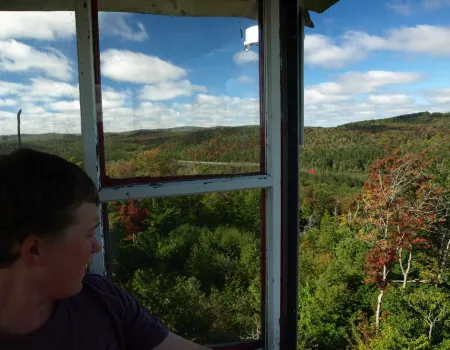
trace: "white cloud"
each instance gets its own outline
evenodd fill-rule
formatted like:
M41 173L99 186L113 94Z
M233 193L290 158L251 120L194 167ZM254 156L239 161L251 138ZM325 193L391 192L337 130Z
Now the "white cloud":
M304 43L304 57L305 63L312 66L316 66L324 68L340 68L348 64L362 60L366 56L366 52L360 48L348 42L343 42L341 45L334 43L332 39L323 35L317 34L313 34L311 35L306 35Z
M144 101L134 108L121 108L106 110L104 112L104 128L106 132L134 130L139 129L148 129L167 128L183 126L199 126L203 127L224 126L234 126L254 124L259 124L259 101L254 99L245 99L223 96L216 96L200 94L190 103L175 103L171 104L150 102Z
M143 84L139 90L113 89L102 83L102 105L105 131L122 131L143 128L163 128L186 125L209 126L255 124L259 123L259 100L231 97L206 95L206 87L194 84L186 79L187 70L153 56L135 52L109 49L101 54L102 71L105 76L117 81ZM41 78L24 78L23 83L13 82L0 82L0 93L2 104L2 132L15 133L15 119L11 118L10 122L6 123L4 115L12 116L17 108L22 108L22 128L24 133L57 132L80 133L80 109L78 91L79 86L48 78L49 69L42 59L38 60ZM169 103L170 100L179 97L191 97L190 103Z
M121 91L103 87L103 110L105 132L116 132L140 129L165 128L181 126L200 126L209 127L222 125L233 126L259 124L259 101L255 99L199 94L189 103L167 103L144 101L134 98L130 91ZM400 80L394 73L389 83L385 77L381 85L378 75L360 72L361 91L373 91L365 98L358 92L355 83L350 84L340 76L334 81L310 86L305 89L305 114L307 126L333 126L358 120L376 119L425 110L444 110L450 103L450 89L429 92L429 101L435 105L420 104L414 96L396 92L391 94L378 92L385 86L392 86ZM24 133L55 132L63 132L80 133L79 99L69 99L62 89L60 97L54 97L52 102L47 102L43 96L35 96L29 87L22 87L15 106L22 108L22 129ZM2 133L16 133L15 108L4 106L0 108L0 121ZM321 94L321 98L312 99L307 97L314 93ZM7 97L3 100L15 99ZM371 77L376 83L367 78Z
M179 114L179 120L183 120L187 125L202 126L210 127L215 126L235 126L242 125L259 124L259 99L242 98L225 96L219 96L199 94L195 100L189 104L173 104L172 106Z
M337 39L318 34L307 35L305 38L305 63L311 66L315 66L325 68L341 68L364 59L373 51L380 51L422 54L438 57L450 57L450 27L423 25L419 25L412 27L406 27L390 29L383 36L373 35L364 32L356 31L347 31L342 36Z
M104 110L132 106L133 102L132 101L132 96L131 91L127 90L118 91L106 86L102 86L102 107Z
M423 16L427 12L436 11L450 6L450 0L392 0L385 4L387 9L391 11L395 12L401 15L406 16L418 15Z
M185 78L187 75L187 70L154 56L128 51L115 50L111 49L106 51L101 54L102 66L102 73L109 78L118 81L146 84L141 90L140 97L143 100L156 101L165 101L184 96L191 96L195 93L204 93L207 91L206 87L193 84Z
M148 35L144 26L142 22L136 21L132 21L135 23L136 29L133 29L131 22L132 14L122 13L114 13L100 12L99 16L100 36L115 36L120 37L124 39L136 41L143 41L147 39Z
M427 92L427 100L432 103L435 104L439 104L450 103L450 89L443 89L441 90L432 90Z
M118 91L106 86L102 86L102 107L104 111L117 109L124 108L129 108L132 104L132 99L131 92L127 90L123 91ZM80 112L80 103L78 99L72 100L62 100L55 102L49 103L48 105L53 111L64 112ZM62 93L57 97L62 98L70 97L65 94ZM39 102L48 102L42 100Z
M51 132L64 133L80 132L80 117L78 112L67 112L63 113L48 111L45 107L39 106L28 105L23 108L21 116L21 130L23 134L38 133L47 133ZM16 117L16 113L0 109L0 124L1 134L14 134L17 132Z
M400 104L391 104L388 100L386 104L378 103L373 103L369 98L360 102L355 99L341 103L314 105L305 105L305 125L310 126L320 126L325 127L335 126L351 122L392 117L404 114L416 112L430 109L425 105L421 105L411 98L412 102Z
M79 100L73 100L71 101L60 101L52 103L49 104L49 106L52 110L61 112L65 112L80 111L80 104Z
M238 82L243 83L251 83L255 80L254 79L248 76L239 76L237 79Z
M127 104L128 93L110 90L110 99L115 93L124 104L120 105L115 100L106 101L103 93L103 105L106 106L103 111L104 132L116 132L143 129L167 128L182 126L200 126L204 127L221 126L233 126L255 124L259 124L259 101L255 99L245 99L223 96L215 96L200 94L189 103L184 104L176 103L170 104L149 102L143 101L134 106ZM27 133L44 133L48 132L79 133L80 129L79 100L63 100L40 104L36 102L32 102L23 106L22 118L22 132ZM14 134L16 130L16 124L15 113L0 107L0 116L1 134Z
M378 105L391 105L410 104L414 102L414 101L410 96L403 94L378 94L376 95L370 95L368 98L371 103Z
M61 12L32 12L22 11L18 12L8 11L0 12L0 39L32 39L47 40L66 39L75 35L75 17L74 12L67 11Z
M337 84L329 83L323 83L319 84L305 88L304 91L304 95L305 103L312 104L332 103L351 100L352 95L348 93L338 92L331 92L334 88L339 89L341 88Z
M187 79L175 82L162 82L155 85L148 85L143 88L141 94L141 100L164 101L176 98L182 96L192 96L196 92L200 92L204 93L207 91L206 87L198 85L193 85Z
M163 105L154 104L150 102L148 102L134 109L125 108L121 108L113 110L105 111L103 116L104 120L104 128L105 132L116 132L143 129L152 129L167 128L179 126L176 121L177 116L177 112Z
M367 93L372 92L379 88L385 87L391 85L403 85L421 81L425 79L423 75L411 72L397 72L378 70L373 70L364 73L360 72L348 72L339 76L337 80L344 92L359 93Z
M64 103L64 99L72 99L72 105L78 102L78 87L63 82L51 80L44 78L33 78L20 83L15 83L0 81L0 96L4 96L0 100L10 101L7 105L0 105L0 125L1 133L15 133L16 123L15 115L18 109L22 109L21 121L23 133L62 132L66 132L71 129L67 126L73 125L76 128L80 129L80 115L78 110L73 107L71 109L68 103Z
M396 72L375 70L363 73L361 72L348 72L338 76L334 82L326 82L313 85L306 87L304 91L305 97L305 103L312 104L321 104L348 101L352 100L355 94L364 94L376 92L377 90L388 86L409 84L420 81L425 78L421 75L416 73L404 72Z
M176 80L184 78L187 74L186 70L171 63L163 60L155 56L147 55L141 53L125 50L109 49L102 52L100 56L101 62L101 68L102 74L113 80L125 82L154 84L171 80Z
M386 2L386 7L394 12L395 12L404 16L411 16L411 15L413 11L413 7L411 3L405 2L396 1L392 1L387 3Z
M433 10L437 10L450 5L450 0L422 0L421 3L422 7L427 10L431 11Z
M66 39L74 37L76 32L75 17L74 11L59 11L54 12L44 11L39 12L31 11L4 11L0 13L0 39L34 39L51 41L61 39ZM136 21L132 21L132 14L100 12L99 14L100 36L113 36L122 38L127 40L142 41L147 39L148 35L142 22Z
M450 27L444 27L425 25L419 25L414 27L408 27L389 30L386 38L384 42L384 49L394 51L402 51L410 53L415 53L428 54L433 56L446 57L450 56Z
M247 51L242 50L242 51L237 52L233 57L234 62L239 65L243 65L252 62L258 61L259 59L258 53L254 51Z
M0 41L0 71L17 72L30 72L28 71L43 73L49 77L50 77L62 80L70 80L73 74L73 70L69 63L69 59L59 51L53 48L48 48L48 52L44 52L25 44L12 39Z
M78 85L73 85L68 83L55 81L49 79L41 78L30 78L31 83L27 97L39 99L43 97L55 98L64 97L78 98L79 92Z
M225 125L229 126L255 124L259 124L259 100L222 96L216 96L201 94L193 96L190 103L173 103L142 100L140 94L134 96L130 90L118 90L102 85L102 99L104 128L106 132L134 130L142 128L167 128L179 126L216 126ZM0 87L8 87L0 90L2 94L0 101L0 134L16 134L16 110L22 108L22 132L27 133L44 133L48 132L79 133L81 129L80 124L80 108L77 87L66 83L40 78L35 78L20 84L0 81ZM207 90L203 87L198 87L182 80L181 87L193 89L192 94Z
M429 102L442 103L434 106L420 104L415 97L399 92L387 93L384 89L420 81L423 77L417 74L406 72L370 71L366 72L350 72L337 76L334 80L305 87L305 110L306 126L332 126L354 121L386 117L423 110L444 109L443 103L450 102L450 90L433 91L429 96ZM160 100L149 101L141 99L141 90L135 97L131 90L117 90L103 85L102 96L104 127L106 132L185 126L204 126L208 127L224 125L231 126L259 124L259 99L249 99L236 97L211 95L203 93L194 95L189 103L170 103ZM7 86L12 89L6 95L4 90L0 90L3 94L0 101L16 102L15 106L0 106L0 120L2 133L16 133L15 110L22 107L22 129L24 133L57 132L80 133L80 116L77 87L66 83L36 78L28 84L6 84L0 81L0 86ZM185 82L183 87L192 87L192 84Z
M5 81L1 81L0 84L0 96L4 96L13 95L17 93L23 89L24 87L24 85L17 83Z
M12 99L1 99L0 97L0 107L13 106L17 105L16 104L16 101Z
M16 114L15 113L3 110L0 109L0 122L4 123L2 124L4 125L0 124L2 127L0 130L6 134L8 133L7 122L9 122L15 119L16 118ZM3 131L4 130L6 131Z
M354 121L384 118L429 109L427 104L419 103L415 96L411 96L404 93L397 92L387 93L384 89L408 85L421 81L426 78L419 74L408 72L396 72L375 70L366 72L350 72L337 76L333 81L312 85L305 88L305 124L311 126L334 126Z
M137 91L112 89L106 86L102 86L102 101L105 132L147 128L165 128L179 126L191 126L246 125L259 123L259 101L255 99L208 95L206 87L194 84L187 80L187 70L154 56L125 50L109 49L101 53L102 74L115 81L143 84ZM78 86L53 79L68 80L72 73L67 57L54 49L44 52L14 40L0 41L0 69L16 72L37 72L46 77L27 79L23 83L13 82L0 82L0 120L2 133L15 133L15 111L22 107L22 128L25 133L44 132L80 132L80 112ZM426 78L421 75L409 72L395 72L379 70L365 72L349 72L336 76L330 81L305 87L305 112L307 125L332 126L352 121L383 117L422 110L415 97L396 91L390 93L384 88L416 83ZM439 48L446 40L447 29L443 27L419 26L390 30L383 36L376 36L361 32L346 32L337 43L323 35L308 35L305 43L307 64L336 68L344 66L350 62L361 60L373 51L401 51L447 55L448 48ZM234 59L237 64L244 64L258 60L257 52L237 52ZM450 103L450 92L441 91L429 96L428 101L438 104ZM178 97L191 97L190 103L170 103L169 101ZM235 80L242 83L252 82L250 77L240 76ZM134 31L122 31L126 38L132 40ZM54 34L47 34L47 40L52 40Z
M0 103L0 106L15 106L22 109L28 113L37 113L42 110L36 110L36 105L53 104L62 99L64 100L69 99L78 101L78 86L58 81L51 80L44 78L31 78L22 84L5 81L0 81L0 101L6 101L6 103ZM54 106L60 110L64 109L63 104L55 104Z

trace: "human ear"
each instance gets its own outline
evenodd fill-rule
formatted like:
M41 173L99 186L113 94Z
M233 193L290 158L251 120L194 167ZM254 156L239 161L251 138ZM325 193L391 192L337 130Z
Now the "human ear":
M36 267L42 266L43 260L44 242L42 238L35 235L28 235L23 241L20 246L20 254L22 259L26 265Z

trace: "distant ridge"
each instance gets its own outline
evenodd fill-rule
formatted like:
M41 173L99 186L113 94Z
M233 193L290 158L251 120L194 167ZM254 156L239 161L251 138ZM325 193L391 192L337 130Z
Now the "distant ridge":
M397 123L413 123L422 122L445 118L450 118L450 113L441 113L439 112L431 113L427 111L414 113L379 119L373 119L342 124L335 127L328 127L306 126L305 129L317 130L324 129L365 129L370 126L374 126L374 130L381 125L385 126ZM185 126L169 128L147 129L140 129L128 131L110 132L104 132L105 136L119 136L128 137L151 136L159 134L167 134L171 132L178 133L194 133L209 130L225 130L230 131L244 128L249 129L257 129L260 125L244 125L240 126L217 126L211 127ZM35 134L23 133L22 137L28 138L39 137L72 137L76 138L82 135L78 133L49 133ZM0 135L0 140L16 139L17 135L13 134L9 135Z
M427 120L445 118L450 118L450 113L445 113L437 112L431 113L427 111L422 112L408 114L393 117L361 121L348 123L337 126L337 128L352 128L360 126L375 125L395 123L404 123L423 122Z

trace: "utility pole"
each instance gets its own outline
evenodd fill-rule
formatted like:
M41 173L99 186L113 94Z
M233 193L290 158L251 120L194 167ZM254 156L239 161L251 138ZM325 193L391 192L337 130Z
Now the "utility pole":
M20 109L17 114L17 122L18 138L18 146L20 150L21 147L21 140L20 123L20 116L22 112L22 109Z

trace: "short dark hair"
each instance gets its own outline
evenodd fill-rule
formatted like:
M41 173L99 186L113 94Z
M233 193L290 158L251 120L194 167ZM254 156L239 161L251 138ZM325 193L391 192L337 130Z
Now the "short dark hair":
M26 148L22 148L9 154L0 156L0 268L9 266L19 257L19 253L14 251L14 246L23 242L25 238L31 234L35 234L44 237L57 237L65 229L74 223L73 211L83 203L91 203L100 204L96 186L89 176L77 165L55 155Z

